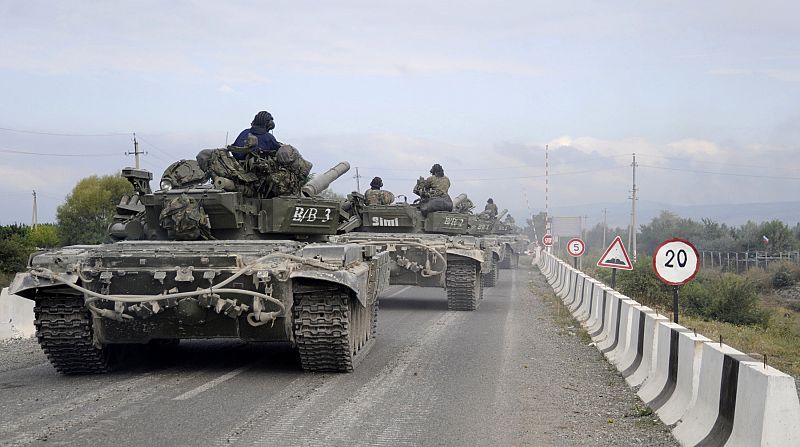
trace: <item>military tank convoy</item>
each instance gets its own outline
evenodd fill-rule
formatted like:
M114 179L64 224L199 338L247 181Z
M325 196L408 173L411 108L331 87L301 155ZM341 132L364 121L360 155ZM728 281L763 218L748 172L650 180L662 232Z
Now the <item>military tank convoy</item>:
M311 165L291 145L279 145L277 150L260 150L261 139L250 133L243 145L201 151L195 159L175 162L163 173L158 190L151 190L152 172L125 167L121 174L133 185L134 195L122 198L109 230L110 244L69 246L32 255L26 272L17 274L8 292L33 300L38 341L54 367L63 374L104 373L117 367L127 346L138 344L173 344L182 339L235 338L250 341L288 341L298 352L304 371L351 372L374 345L377 333L378 297L389 283L446 288L449 310L476 310L483 295L483 288L494 286L498 268L515 268L520 251L516 236L495 234L512 231L494 215L472 213L465 194L452 201L436 192L443 185L420 180L415 190L423 199L417 203L395 202L392 194L350 194L345 204L319 194L350 169L345 161L310 179Z

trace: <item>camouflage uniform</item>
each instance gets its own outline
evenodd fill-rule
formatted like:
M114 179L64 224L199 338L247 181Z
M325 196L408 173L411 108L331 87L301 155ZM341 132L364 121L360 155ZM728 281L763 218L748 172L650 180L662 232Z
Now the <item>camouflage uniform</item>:
M391 192L379 189L370 189L365 192L365 201L367 205L388 205L394 203L394 196Z
M428 185L431 198L437 197L448 196L449 186L450 188L450 182L447 176L442 176L430 175L426 180L427 185Z
M495 218L498 214L498 209L495 203L487 203L484 210L484 213L487 213L491 218Z

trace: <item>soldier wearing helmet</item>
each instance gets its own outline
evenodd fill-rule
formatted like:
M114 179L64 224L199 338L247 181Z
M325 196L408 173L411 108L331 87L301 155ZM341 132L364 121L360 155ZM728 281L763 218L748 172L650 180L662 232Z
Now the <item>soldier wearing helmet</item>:
M485 207L484 212L487 216L493 219L498 215L498 209L492 198L489 198Z
M272 115L266 111L260 111L255 116L251 123L251 127L242 131L233 143L233 146L249 148L253 152L265 151L276 151L282 146L270 132L275 126ZM245 154L233 151L233 156L240 160L245 159Z
M365 192L365 201L367 205L388 205L394 203L394 195L388 191L382 190L383 184L381 177L374 177L370 184L371 188Z

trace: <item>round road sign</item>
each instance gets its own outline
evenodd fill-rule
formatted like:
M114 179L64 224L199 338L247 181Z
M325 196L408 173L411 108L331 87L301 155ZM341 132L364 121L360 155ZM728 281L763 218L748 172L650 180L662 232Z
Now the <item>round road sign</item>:
M657 248L653 257L653 268L658 278L666 284L676 286L682 285L690 281L698 272L700 267L697 250L690 242L677 238L663 241Z
M574 257L580 257L585 251L585 244L581 239L577 238L573 238L568 242L567 246L567 250L570 255Z
M542 242L544 246L549 247L553 245L553 236L550 234L545 234L542 238Z

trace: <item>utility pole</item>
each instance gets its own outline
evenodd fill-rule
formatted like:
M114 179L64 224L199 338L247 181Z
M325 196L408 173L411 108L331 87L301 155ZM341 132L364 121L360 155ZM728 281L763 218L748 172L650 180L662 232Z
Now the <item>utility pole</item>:
M32 193L33 197L32 219L32 223L31 227L34 228L36 227L38 222L37 207L37 195L35 190L34 189Z
M631 197L632 202L631 221L631 225L629 235L629 248L632 252L632 262L636 263L637 256L636 239L637 228L636 217L636 210L637 194L638 190L636 184L636 169L637 165L636 161L635 152L632 155L633 160L631 165L632 167L632 193Z
M551 230L549 212L549 145L546 145L545 150L545 168L546 166L545 175L545 234L551 234ZM548 252L552 252L552 251L548 246Z
M604 208L603 211L604 216L603 231L603 241L602 245L605 249L606 246L606 242L607 224L607 208Z
M140 155L144 153L139 151L139 145L134 131L133 135L134 151L135 152L126 152L126 155L134 155L135 157L135 167L136 169L140 169Z
M355 170L355 175L352 177L356 179L357 183L357 191L360 192L361 192L360 181L361 176L360 176L358 167L356 167Z

